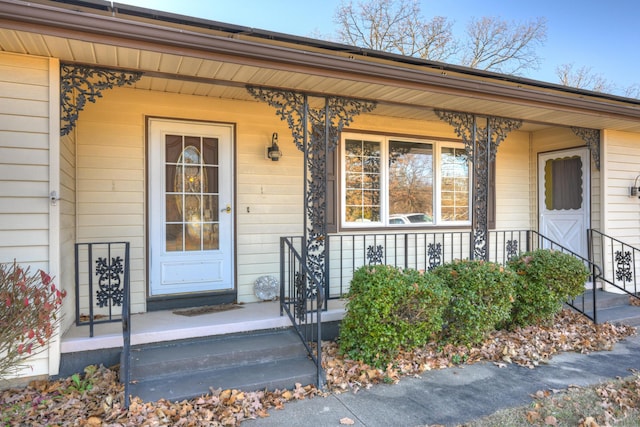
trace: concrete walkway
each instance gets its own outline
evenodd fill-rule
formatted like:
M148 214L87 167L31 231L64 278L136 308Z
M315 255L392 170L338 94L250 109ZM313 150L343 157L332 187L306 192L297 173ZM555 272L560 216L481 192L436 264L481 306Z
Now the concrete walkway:
M287 403L283 410L270 410L270 417L242 422L249 427L276 426L302 426L333 427L340 426L340 419L346 417L352 419L356 426L422 426L436 424L455 426L491 414L500 409L528 404L534 399L530 396L539 390L563 389L571 385L584 386L596 384L607 380L630 375L632 369L640 370L640 338L636 335L617 343L612 351L602 351L589 354L565 353L553 357L549 364L530 369L510 364L504 369L488 363L425 372L421 378L402 378L397 385L376 385L368 390L362 390L357 393L348 392Z

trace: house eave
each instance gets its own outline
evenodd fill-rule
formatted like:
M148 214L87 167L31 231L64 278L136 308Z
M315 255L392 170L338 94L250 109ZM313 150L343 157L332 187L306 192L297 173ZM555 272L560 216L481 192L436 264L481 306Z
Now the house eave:
M111 13L98 13L59 7L53 2L32 3L16 0L0 0L0 26L9 29L32 32L71 39L207 59L333 78L349 81L379 84L407 89L414 89L484 101L499 101L567 112L593 115L594 117L636 121L640 118L640 101L568 88L555 85L411 58L377 52L375 56L370 52L355 48L356 52L338 49L335 44L319 42L312 46L303 38L275 36L279 34L231 26L232 31L225 32L226 25L209 21L215 29L204 29L200 26L166 25L164 21L147 18L131 19L125 12L134 7L114 3ZM114 64L98 64L106 67Z

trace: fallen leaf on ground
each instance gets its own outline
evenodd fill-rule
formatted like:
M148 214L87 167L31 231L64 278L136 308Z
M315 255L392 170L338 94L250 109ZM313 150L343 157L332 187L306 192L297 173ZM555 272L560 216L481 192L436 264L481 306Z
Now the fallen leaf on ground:
M485 361L494 363L500 367L507 366L503 358L506 354L512 363L531 368L547 361L556 354L571 351L585 353L611 349L616 342L636 332L634 327L604 323L596 325L577 313L566 310L557 315L552 325L522 328L512 331L497 331L489 335L481 345L469 348L449 345L442 347L435 343L407 352L400 352L396 360L385 369L378 369L340 355L336 342L323 342L322 364L326 374L327 390L319 390L313 385L298 385L292 390L227 390L211 387L208 395L177 403L164 400L156 402L142 402L138 397L131 400L128 410L124 409L124 386L119 381L117 370L100 367L91 375L92 389L81 393L73 389L71 378L42 382L35 382L29 387L0 390L0 412L3 422L9 425L69 425L83 419L86 426L91 422L120 427L173 425L177 426L222 425L236 426L248 419L269 416L268 410L283 409L286 402L348 391L356 392L382 382L398 382L402 377L417 376L427 370L439 369L457 366L461 376L466 374L453 360L462 360L469 364ZM622 386L601 386L596 390L610 419L622 419L631 408L640 407L640 376ZM608 424L606 419L600 420L585 418L582 427L595 427ZM539 424L541 417L537 410L528 412L527 418L535 418Z
M600 427L593 417L586 417L579 425L579 427Z

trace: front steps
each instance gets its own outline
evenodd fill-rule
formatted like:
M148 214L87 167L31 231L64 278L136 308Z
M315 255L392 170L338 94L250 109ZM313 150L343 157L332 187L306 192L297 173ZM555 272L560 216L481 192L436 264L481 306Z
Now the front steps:
M607 322L615 324L623 324L636 327L640 327L640 306L631 305L630 300L630 296L626 294L619 294L600 290L596 290L597 319L597 323L603 323ZM593 299L593 291L589 291L585 293L585 306L587 310L587 314L592 315Z
M316 383L316 368L299 336L292 328L284 329L208 337L135 346L131 350L131 371L130 395L139 397L144 401L156 401L162 398L172 401L179 401L192 398L209 393L211 389L237 389L247 391L253 391L267 389L293 389L296 383L306 385Z

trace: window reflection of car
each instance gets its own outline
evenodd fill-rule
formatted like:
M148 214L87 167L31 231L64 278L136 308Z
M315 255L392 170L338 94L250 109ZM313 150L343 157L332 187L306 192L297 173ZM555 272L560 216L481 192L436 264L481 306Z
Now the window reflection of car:
M389 223L393 225L394 224L404 224L427 223L432 223L432 217L426 214L422 213L412 213L410 214L396 214L390 215L389 219Z

